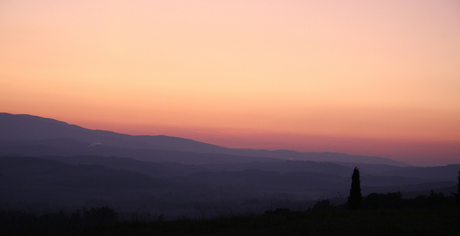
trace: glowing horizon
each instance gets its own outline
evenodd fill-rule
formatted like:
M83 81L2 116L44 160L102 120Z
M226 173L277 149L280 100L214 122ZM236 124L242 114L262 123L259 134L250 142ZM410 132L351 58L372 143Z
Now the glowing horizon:
M426 165L460 163L460 51L460 4L456 1L396 1L374 2L356 0L348 2L334 1L311 2L287 1L175 1L132 2L128 1L7 1L0 2L0 112L29 114L52 118L94 129L103 129L131 134L172 135L233 148L293 149L299 151L330 151L386 157L413 164Z

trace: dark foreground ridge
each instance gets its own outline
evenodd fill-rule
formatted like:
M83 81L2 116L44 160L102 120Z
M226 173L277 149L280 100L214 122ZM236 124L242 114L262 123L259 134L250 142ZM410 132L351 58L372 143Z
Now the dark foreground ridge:
M400 193L376 194L371 194L363 199L362 210L348 210L345 205L332 206L328 200L319 201L314 207L304 211L292 211L287 208L279 208L266 211L263 215L249 214L230 216L220 216L209 219L193 219L182 217L172 221L165 221L162 215L152 218L133 215L131 220L120 220L120 216L112 209L106 207L78 210L68 216L63 212L38 216L31 213L16 211L0 210L0 235L458 235L460 231L460 207L456 205L455 198L432 192L429 196L421 196L411 199L402 199Z

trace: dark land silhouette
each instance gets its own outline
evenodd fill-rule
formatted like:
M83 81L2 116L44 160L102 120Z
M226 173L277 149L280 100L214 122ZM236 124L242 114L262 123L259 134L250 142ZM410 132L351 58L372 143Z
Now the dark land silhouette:
M0 155L7 155L12 154L33 156L52 155L66 156L85 155L94 155L127 157L147 161L172 161L187 164L219 163L239 163L243 162L287 160L334 162L378 164L397 166L409 166L408 164L381 157L358 156L339 153L303 153L285 150L270 151L266 150L232 149L186 139L161 135L157 136L135 136L99 130L91 130L51 119L27 115L16 115L5 113L0 113Z
M7 235L458 235L460 228L460 207L453 196L448 197L441 193L436 193L432 191L428 196L422 195L412 198L403 198L400 192L383 194L373 193L364 197L360 209L348 210L347 204L333 206L329 200L318 201L314 206L305 210L292 210L288 208L279 208L265 211L262 215L253 213L222 215L210 218L192 218L182 215L174 220L166 221L163 215L152 215L148 213L120 214L108 206L78 209L71 213L58 212L39 215L30 212L6 210L0 209L0 235Z
M143 236L155 228L161 235L233 235L240 231L248 235L261 234L267 235L285 232L296 235L303 234L363 234L385 235L398 233L420 235L431 235L436 232L447 235L457 232L460 211L457 205L460 188L460 165L429 167L417 167L383 158L355 156L336 153L302 153L290 151L276 151L229 149L185 139L165 136L133 136L104 131L90 130L55 120L31 116L0 113L0 225L4 235L56 234L63 235L77 231L114 235L134 230ZM354 199L361 199L357 207L347 208ZM434 215L444 214L441 219L434 220ZM385 224L393 224L393 228L385 228ZM449 227L440 229L442 224ZM378 230L372 231L371 226Z

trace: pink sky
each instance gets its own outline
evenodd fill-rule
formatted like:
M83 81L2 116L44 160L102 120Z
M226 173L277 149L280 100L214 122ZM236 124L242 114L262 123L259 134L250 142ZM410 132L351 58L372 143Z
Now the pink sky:
M183 137L229 147L277 149L292 149L300 151L330 151L387 157L417 165L434 165L460 162L460 3L456 1L201 1L35 1L0 1L0 112L23 113L54 118L89 128L109 130L132 134L162 134Z

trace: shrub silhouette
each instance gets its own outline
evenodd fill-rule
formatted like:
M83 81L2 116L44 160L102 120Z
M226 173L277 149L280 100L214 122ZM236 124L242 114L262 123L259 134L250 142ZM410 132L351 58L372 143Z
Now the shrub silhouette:
M112 209L107 206L103 207L92 208L89 210L84 209L82 218L84 222L88 222L94 224L112 224L116 222L117 218L117 213Z
M389 193L385 194L381 193L372 193L363 198L362 204L362 208L379 209L400 209L406 206L406 202L402 197L402 193L400 192L395 192L393 193Z
M355 166L352 176L352 182L350 191L350 195L348 199L348 208L355 210L360 208L362 196L361 194L359 174L359 169L356 167Z
M325 210L333 208L333 207L328 199L320 201L319 201L313 206L313 210Z
M265 215L287 215L291 214L291 210L288 208L277 208L273 211L274 210L269 210L265 211Z

